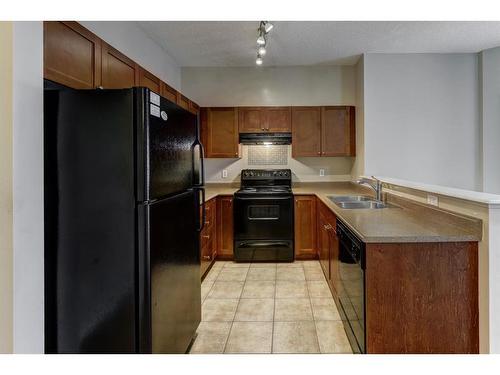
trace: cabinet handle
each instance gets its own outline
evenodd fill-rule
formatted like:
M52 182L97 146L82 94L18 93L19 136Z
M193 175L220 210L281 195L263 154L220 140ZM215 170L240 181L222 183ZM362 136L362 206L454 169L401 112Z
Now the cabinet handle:
M319 155L321 155L321 152L319 151L316 153Z
M210 237L210 235L202 235L202 239L203 238L209 239Z
M261 129L262 131L266 130L263 126Z
M203 259L206 260L211 260L211 256L203 256Z
M207 225L207 227L210 223L210 221L205 221L205 225Z

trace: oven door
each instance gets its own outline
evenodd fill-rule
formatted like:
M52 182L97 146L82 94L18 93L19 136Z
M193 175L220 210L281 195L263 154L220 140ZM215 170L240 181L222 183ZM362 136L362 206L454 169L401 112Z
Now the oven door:
M235 240L264 240L268 241L279 240L293 240L293 195L281 197L235 197L234 202L234 236Z

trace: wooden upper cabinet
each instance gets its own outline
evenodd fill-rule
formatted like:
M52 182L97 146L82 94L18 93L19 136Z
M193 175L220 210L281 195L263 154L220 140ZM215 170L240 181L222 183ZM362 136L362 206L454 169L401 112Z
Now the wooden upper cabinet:
M239 117L239 132L242 133L283 132L291 132L291 107L238 107Z
M160 94L163 97L174 103L178 102L177 101L177 91L172 87L162 81L161 83Z
M183 95L179 92L177 92L177 94L176 103L181 107L187 110L189 110L190 105L190 101L187 97Z
M292 156L296 157L321 156L321 107L292 107Z
M205 153L207 158L235 158L239 157L238 130L238 112L236 108L232 107L214 107L210 108L201 108L201 128L202 142L205 148Z
M223 196L217 198L217 229L218 233L217 234L218 244L217 255L223 258L233 258L233 196Z
M355 156L355 108L351 106L330 106L321 108L321 156Z
M295 207L294 211L295 219L295 257L299 259L310 258L317 258L317 224L316 201L316 196L312 195L305 195L303 196L295 196Z
M102 42L102 73L101 86L106 89L111 89L130 88L139 85L139 66L133 61L106 43Z
M239 107L238 110L239 116L238 120L239 132L242 133L258 133L266 131L264 126L263 115L263 110L259 107Z
M141 66L139 69L139 86L146 87L158 94L162 93L161 92L161 80L157 77L143 68Z
M189 108L188 110L194 114L198 114L200 110L200 109L199 105L194 102L190 100L189 103Z
M51 21L49 22L44 22L44 78L54 81L72 88L81 89L92 89L100 86L101 72L101 42L99 38L76 22L69 22Z
M280 133L281 132L291 132L291 107L268 107L263 110L264 112L264 128L266 128L268 132Z

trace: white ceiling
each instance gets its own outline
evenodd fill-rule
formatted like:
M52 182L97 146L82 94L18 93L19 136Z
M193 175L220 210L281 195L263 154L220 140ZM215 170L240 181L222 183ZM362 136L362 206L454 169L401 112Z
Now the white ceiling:
M273 22L275 26L269 35L268 52L264 59L264 66L354 64L362 53L447 53L478 52L484 49L500 46L500 22L370 22L358 21L342 22L324 21L318 22L296 21ZM256 50L256 42L258 22L196 21L157 21L155 22L139 22L140 26L175 59L180 66L202 66L206 67L225 66L255 66Z

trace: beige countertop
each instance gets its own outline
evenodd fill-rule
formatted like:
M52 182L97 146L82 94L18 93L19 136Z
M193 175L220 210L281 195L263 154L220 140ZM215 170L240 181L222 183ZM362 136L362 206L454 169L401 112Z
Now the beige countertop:
M328 208L366 243L411 242L451 242L480 241L482 236L480 220L462 216L410 202L389 194L385 195L393 207L381 209L342 209L329 200L327 196L352 194L373 195L371 189L348 182L320 182L318 183L295 183L292 188L294 195L316 195ZM239 187L233 184L206 184L206 201L218 195L232 195Z

